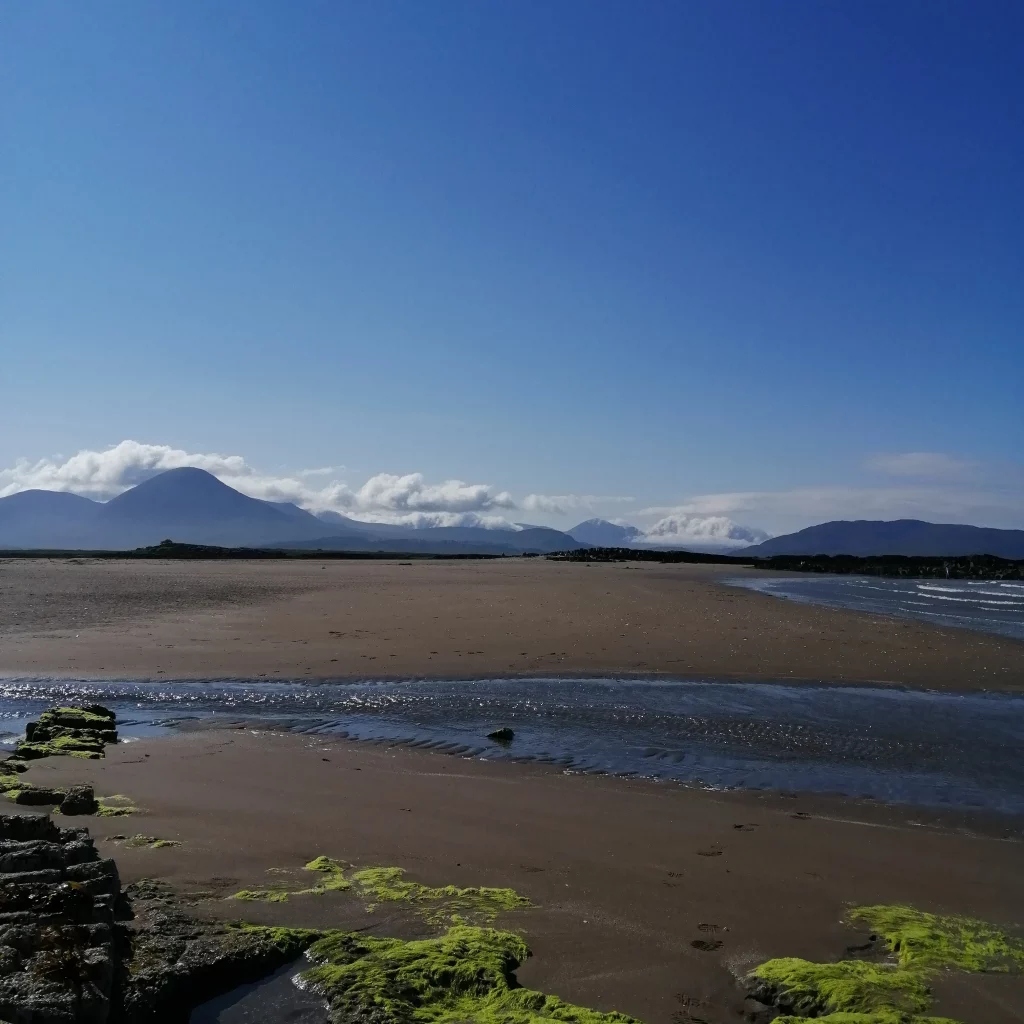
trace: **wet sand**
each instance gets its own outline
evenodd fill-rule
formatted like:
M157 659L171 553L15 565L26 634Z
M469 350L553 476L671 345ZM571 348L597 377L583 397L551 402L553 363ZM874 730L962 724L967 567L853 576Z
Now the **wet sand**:
M33 763L28 777L39 785L92 781L100 794L127 793L145 811L133 817L68 819L90 827L104 853L116 857L124 880L160 876L198 900L197 913L270 923L371 929L375 934L424 935L425 926L396 903L370 914L352 894L295 897L286 904L242 903L223 899L235 890L272 883L268 870L297 866L322 853L360 865L396 865L426 884L513 886L536 906L508 914L498 923L524 932L535 955L519 972L521 982L584 1005L628 1012L651 1024L727 1024L743 1007L735 976L771 956L841 959L865 937L840 923L848 905L906 901L923 909L980 916L1011 929L1024 925L1020 823L881 807L855 801L747 793L711 793L635 780L566 775L542 766L497 764L417 751L298 736L224 730L118 745L97 763L57 757ZM1020 1020L1024 977L950 975L937 982L935 1012L965 1021L999 1024ZM103 838L116 834L142 833L183 842L175 849L125 849ZM694 941L722 945L703 951Z
M192 678L321 679L643 674L701 678L884 683L942 689L1024 690L1024 644L1017 641L897 619L797 604L720 584L744 571L731 566L628 564L590 565L531 559L447 562L307 561L212 562L6 559L0 563L0 675L154 679Z

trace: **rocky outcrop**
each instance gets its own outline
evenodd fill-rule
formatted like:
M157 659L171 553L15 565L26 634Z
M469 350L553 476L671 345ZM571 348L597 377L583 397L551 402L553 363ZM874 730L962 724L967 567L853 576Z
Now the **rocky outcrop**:
M102 757L106 743L117 743L116 714L102 705L91 704L80 706L56 707L43 712L38 721L27 723L25 740L18 745L10 757L15 760L30 760L57 755L75 756L93 759Z
M100 857L86 829L64 829L42 816L0 815L0 1021L18 1024L136 1024L186 1021L193 1006L244 983L254 981L298 956L320 933L299 930L236 927L190 918L168 888L156 882L138 882L122 891L115 862Z
M121 889L114 861L100 858L85 829L60 829L44 816L0 816L0 1019L16 1024L67 1024L74 1022L102 1024L111 1018L120 958L115 911Z
M128 953L125 962L126 977L118 1020L130 1024L185 1021L192 1007L243 984L256 981L299 956L321 933L298 929L233 926L211 921L199 921L187 914L169 887L149 879L129 886L126 891L134 918L126 926Z

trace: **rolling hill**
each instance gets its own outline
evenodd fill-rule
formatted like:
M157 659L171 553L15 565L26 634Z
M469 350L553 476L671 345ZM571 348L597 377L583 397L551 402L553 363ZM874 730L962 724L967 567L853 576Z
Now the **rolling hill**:
M869 556L892 555L949 557L979 554L987 554L1010 559L1024 558L1024 531L986 528L957 524L936 524L917 520L861 521L834 521L810 527L792 534L775 537L742 550L743 556L804 555L842 555Z

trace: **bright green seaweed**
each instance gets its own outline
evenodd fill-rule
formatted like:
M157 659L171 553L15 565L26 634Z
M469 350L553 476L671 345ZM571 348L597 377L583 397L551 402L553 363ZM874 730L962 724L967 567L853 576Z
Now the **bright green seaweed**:
M527 1024L553 1020L576 1024L638 1024L635 1019L619 1013L604 1013L563 1002L559 998L516 986L513 972L530 953L523 939L514 933L460 925L438 938L411 941L332 932L313 944L307 955L319 965L301 974L302 980L324 994L330 1003L332 1019L365 1017L386 1024L466 1024Z
M953 1024L957 1022L926 1015L931 1006L930 979L940 969L957 969L972 972L1024 971L1024 942L985 922L960 916L931 914L902 904L855 907L848 915L849 922L864 925L883 938L898 962L885 964L851 960L822 964L791 958L771 960L755 969L750 976L754 993L793 1014L776 1018L775 1024L805 1024L812 1021L822 1024Z
M795 958L782 958L768 961L754 970L753 976L779 995L778 1004L806 1018L839 1012L869 1014L877 1014L881 1011L917 1015L930 1007L929 991L921 972L889 965L870 963L866 961L841 961L833 963L815 963Z
M366 909L371 912L381 902L405 902L411 904L428 923L440 925L470 921L490 923L502 912L529 906L529 900L510 889L483 887L460 888L455 886L431 887L404 879L404 870L396 867L366 868L353 873L350 879L345 877L345 865L326 856L319 856L305 865L305 870L322 874L324 879L311 887L291 888L284 882L263 888L242 890L229 898L247 901L286 902L291 895L320 894L351 889L354 882L356 894L369 901Z
M230 898L246 901L285 902L293 895L320 895L332 891L343 891L351 888L351 883L344 875L345 867L340 862L321 855L304 865L305 870L322 874L323 879L311 887L289 888L283 883L260 889L243 890L234 894Z
M927 913L908 906L894 905L856 907L848 916L851 922L864 924L883 937L903 967L956 968L973 972L990 971L1003 972L1024 970L1024 941L1009 936L986 922L965 917Z
M139 812L140 808L134 804L131 798L121 794L116 794L106 797L96 797L98 808L96 813L101 816L109 817L128 816Z
M492 922L500 912L530 906L529 900L509 888L478 887L462 888L453 886L433 887L405 880L403 869L394 867L363 869L354 873L352 877L363 895L380 902L402 901L417 905L417 909L428 923L439 924L451 921L474 920ZM372 902L367 909L372 910L377 904Z

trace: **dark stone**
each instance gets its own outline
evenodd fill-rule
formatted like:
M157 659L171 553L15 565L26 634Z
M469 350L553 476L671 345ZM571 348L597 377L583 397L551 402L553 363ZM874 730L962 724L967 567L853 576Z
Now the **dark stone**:
M73 874L93 865L81 863L84 845L82 830L61 830L45 817L0 816L0 864L6 869L0 879L0 1019L23 1024L106 1024L110 1016L120 958L111 889L119 890L114 863L96 861L100 876L80 882Z
M52 708L42 713L38 721L27 723L25 740L17 746L11 756L12 760L31 760L50 756L75 753L92 757L102 757L105 744L117 742L116 714L101 705L91 705Z
M511 743L515 735L514 731L508 727L502 727L490 733L487 738L501 744L507 744Z
M190 917L168 887L155 881L139 881L122 892L115 862L100 858L85 828L61 829L44 816L0 815L0 1021L32 1024L181 1024L194 1006L264 976L291 961L316 937L316 933L250 930Z
M60 807L60 812L65 815L86 815L95 813L98 807L94 794L93 786L70 786L65 792Z
M35 806L60 804L64 798L64 792L58 788L33 787L15 791L12 795L16 804Z

